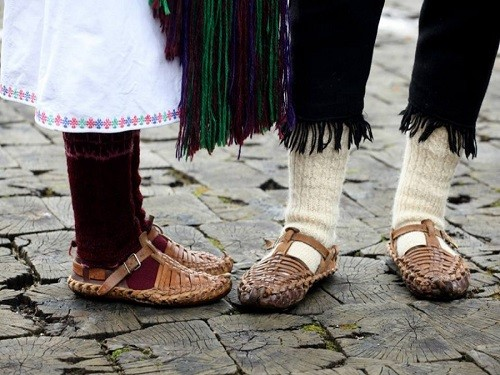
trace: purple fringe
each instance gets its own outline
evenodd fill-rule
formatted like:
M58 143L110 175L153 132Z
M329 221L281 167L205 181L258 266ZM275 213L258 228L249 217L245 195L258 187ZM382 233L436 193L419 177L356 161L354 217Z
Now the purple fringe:
M171 60L178 56L183 69L180 108L180 127L176 153L179 158L185 155L192 157L197 150L206 147L210 153L216 144L220 144L219 140L227 135L226 144L234 143L240 145L252 134L265 132L275 124L282 138L295 127L296 117L291 101L291 78L292 72L290 50L289 0L234 0L227 5L232 7L232 20L230 40L231 45L223 49L229 52L230 71L224 75L227 79L227 91L221 95L215 88L210 98L202 97L201 90L204 86L200 79L201 75L201 35L203 27L204 8L211 5L210 0L195 2L191 0L167 0L171 14L166 16L160 1L156 0L151 3L154 17L160 21L162 31L166 36L165 53L166 59ZM262 7L263 17L275 17L279 11L279 29L275 35L279 40L271 42L265 38L269 31L263 22L260 26L262 32L257 37L257 6ZM227 112L215 110L222 98L228 101L225 105L229 108L229 128L226 132L217 125L222 123L217 115L222 114L227 120ZM271 82L265 73L269 73L269 57L258 55L257 48L267 48L267 53L278 57L276 67L271 67L272 76L277 78L277 82ZM214 46L220 49L223 31L216 29ZM200 129L204 129L209 138L200 139ZM269 51L271 46L277 43L277 51ZM202 114L200 115L201 102L205 104ZM266 95L272 95L272 99L268 103ZM221 63L216 55L213 60ZM215 65L214 75L218 69ZM222 22L214 18L214 22ZM207 105L210 100L214 102Z

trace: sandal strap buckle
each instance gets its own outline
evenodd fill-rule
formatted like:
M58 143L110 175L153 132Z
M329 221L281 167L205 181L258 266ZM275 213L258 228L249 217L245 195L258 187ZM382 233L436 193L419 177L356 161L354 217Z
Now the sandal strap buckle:
M128 274L130 274L140 268L142 264L138 257L136 253L134 253L129 256L129 257L123 264ZM128 264L130 260L135 260L135 265L131 269L128 265Z
M102 296L106 294L132 272L136 271L142 265L141 260L144 260L149 257L154 255L159 252L147 238L147 233L143 232L139 238L140 242L143 247L136 253L132 253L122 265L124 267L118 267L104 282L100 287L97 294Z

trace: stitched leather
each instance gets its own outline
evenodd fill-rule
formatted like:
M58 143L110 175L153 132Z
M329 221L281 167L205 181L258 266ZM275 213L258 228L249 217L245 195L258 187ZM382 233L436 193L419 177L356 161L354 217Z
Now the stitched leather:
M282 309L294 305L304 298L311 286L316 282L333 273L336 269L338 250L335 245L329 250L312 238L301 233L295 228L287 228L281 238L275 243L273 253L262 261L253 265L243 276L238 289L238 294L241 302L246 305L257 306L263 308L277 308ZM322 256L320 265L314 275L303 261L287 254L290 247L294 241L304 242L319 252Z
M409 225L392 231L390 236L389 251L401 274L403 280L410 291L418 296L433 299L451 299L460 297L466 293L469 284L470 272L466 264L460 256L451 254L447 250L442 249L437 237L441 237L455 248L456 246L448 235L443 230L437 230L431 220L423 220L421 224ZM399 237L407 233L417 231L424 232L427 244L416 246L410 249L401 258L397 254L397 247L396 242Z
M148 233L148 238L152 241L158 236L162 236L167 243L167 247L163 252L185 266L196 271L205 272L213 275L217 275L231 272L233 265L233 261L228 255L221 258L207 252L201 251L193 251L177 243L163 234L161 228L153 224L154 217L150 215L147 221L151 224L151 228Z

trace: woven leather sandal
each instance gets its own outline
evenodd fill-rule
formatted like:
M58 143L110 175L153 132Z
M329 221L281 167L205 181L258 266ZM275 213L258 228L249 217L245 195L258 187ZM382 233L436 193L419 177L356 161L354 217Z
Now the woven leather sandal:
M228 273L230 273L233 267L233 262L232 258L226 255L222 258L216 256L207 252L190 250L172 240L163 234L161 228L153 224L154 217L150 215L148 221L151 226L151 228L148 233L148 239L152 241L158 236L163 237L168 244L164 252L169 256L188 268L213 275L218 275Z
M418 297L430 299L450 300L462 297L466 292L469 285L470 271L460 255L452 255L441 247L437 237L441 238L453 248L458 247L444 231L436 229L434 223L430 220L423 220L420 224L408 225L392 231L390 235L389 250L391 256L398 268L402 278L409 290ZM407 233L416 231L423 232L426 238L426 245L415 246L407 251L404 256L398 257L396 242L399 237Z
M284 234L275 242L273 253L251 267L243 276L238 288L238 295L242 304L248 306L269 309L285 309L294 305L302 300L312 285L335 272L339 252L336 246L328 249L312 238L301 233L296 228L287 228ZM316 272L312 273L303 261L287 254L290 247L294 241L302 242L312 247L323 256Z
M88 268L77 262L73 261L73 273L68 280L68 287L75 292L85 296L138 302L146 304L177 306L185 306L202 304L217 300L225 296L231 290L231 283L230 274L219 275L215 276L189 269L155 248L144 232L140 237L141 248L138 252L134 253L121 265L111 270L100 268ZM141 262L150 257L160 264L153 288L142 290L135 290L128 287L126 281L126 277L141 267Z

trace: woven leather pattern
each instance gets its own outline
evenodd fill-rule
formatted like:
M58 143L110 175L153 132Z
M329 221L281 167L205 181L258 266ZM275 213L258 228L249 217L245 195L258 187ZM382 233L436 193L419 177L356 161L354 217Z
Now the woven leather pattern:
M213 275L217 275L231 272L233 265L233 261L230 256L225 255L221 258L207 252L201 251L193 251L175 242L163 234L160 228L154 225L148 234L148 238L153 239L158 235L163 237L168 243L165 253L169 256L188 268Z
M253 265L243 276L238 288L239 299L243 305L273 309L285 309L301 301L314 283L332 274L336 269L338 251L336 247L329 249L324 248L319 252L326 255L316 273L312 273L302 261L286 254L292 242L296 241L294 237L298 230L290 229L278 240L272 255ZM300 240L307 241L307 236L300 234ZM320 246L317 242L310 238L310 240Z
M398 229L398 235L391 234L391 240L389 244L389 252L400 272L402 278L410 291L417 296L422 298L446 300L460 298L465 294L469 285L470 272L467 266L463 260L459 255L453 255L440 247L436 237L441 237L447 242L454 246L447 235L442 231L435 229L434 223L429 220L424 220L418 227L414 225L409 226ZM397 256L396 240L399 236L418 229L426 234L428 240L426 245L417 246L407 251L405 255L401 257Z

